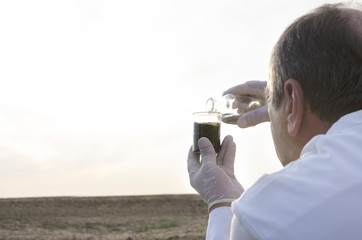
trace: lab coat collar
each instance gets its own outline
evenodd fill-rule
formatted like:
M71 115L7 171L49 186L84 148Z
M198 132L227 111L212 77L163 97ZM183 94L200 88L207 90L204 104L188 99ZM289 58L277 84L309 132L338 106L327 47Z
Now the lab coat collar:
M300 158L304 155L315 150L315 144L317 140L321 137L325 135L331 135L337 132L342 131L346 129L352 128L359 125L362 125L362 110L361 110L347 114L342 117L330 127L326 134L322 134L314 136L304 147L302 151L301 150Z

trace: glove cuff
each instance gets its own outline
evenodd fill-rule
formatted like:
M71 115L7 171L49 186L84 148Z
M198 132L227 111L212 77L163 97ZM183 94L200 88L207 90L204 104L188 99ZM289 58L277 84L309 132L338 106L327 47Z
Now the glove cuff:
M221 200L216 200L212 202L209 204L208 205L208 210L210 214L210 211L214 205L215 206L217 204L227 203L231 203L235 200L237 199L219 199Z

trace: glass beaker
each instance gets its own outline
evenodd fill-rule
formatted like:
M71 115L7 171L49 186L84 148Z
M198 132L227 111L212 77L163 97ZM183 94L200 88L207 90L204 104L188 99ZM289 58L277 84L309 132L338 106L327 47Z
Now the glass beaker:
M228 124L237 124L237 120L243 115L243 113L239 111L238 106L241 104L246 104L250 109L251 107L255 108L260 106L260 102L256 99L252 97L246 96L235 96L232 94L226 94L220 99L213 98L209 98L206 103L206 111L211 112L216 112L220 113L221 117L221 121Z
M198 144L198 140L202 137L205 137L209 139L212 144L214 148L216 153L218 153L220 149L221 145L220 144L220 132L221 114L217 112L197 112L193 114L194 120L193 146L193 151L196 152L200 152Z

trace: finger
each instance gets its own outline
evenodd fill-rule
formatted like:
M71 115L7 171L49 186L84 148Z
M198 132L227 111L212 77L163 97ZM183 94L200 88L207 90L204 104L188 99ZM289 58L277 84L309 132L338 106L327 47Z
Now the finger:
M223 165L234 173L234 165L236 150L236 145L234 141L230 141L227 146L225 153L225 155L223 161Z
M260 97L264 97L264 93L266 86L266 81L248 81L248 82L233 87L228 89L229 90L224 91L223 95L229 94L238 95L247 95Z
M254 126L260 123L270 121L269 118L267 107L267 105L264 106L253 111L248 112L244 114L238 119L237 124L240 128L245 128L249 127Z
M257 101L252 101L251 103L250 101L248 108L249 106L249 111L252 111L257 109L261 107L262 107L261 102Z
M223 164L223 160L225 156L226 150L229 143L233 141L233 137L231 135L227 135L224 139L222 143L220 151L217 156L217 163L218 165L222 165Z
M200 164L199 158L199 154L193 152L192 147L191 147L189 151L188 158L188 163L187 161L188 167L188 171L190 176L195 173L199 171L201 165Z
M212 144L208 138L204 137L203 137L199 139L198 144L200 151L200 152L202 159L202 164L205 165L216 164L216 154Z

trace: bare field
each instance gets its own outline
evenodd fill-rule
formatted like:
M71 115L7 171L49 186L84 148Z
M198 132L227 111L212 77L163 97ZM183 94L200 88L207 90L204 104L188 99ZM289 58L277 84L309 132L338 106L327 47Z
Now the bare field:
M65 197L0 199L0 239L18 239L35 240L48 239L52 240L61 239L105 239L109 240L118 239L124 240L155 239L164 240L185 239L192 240L205 239L208 217L207 206L199 196L195 195L153 195L150 196L91 197Z

